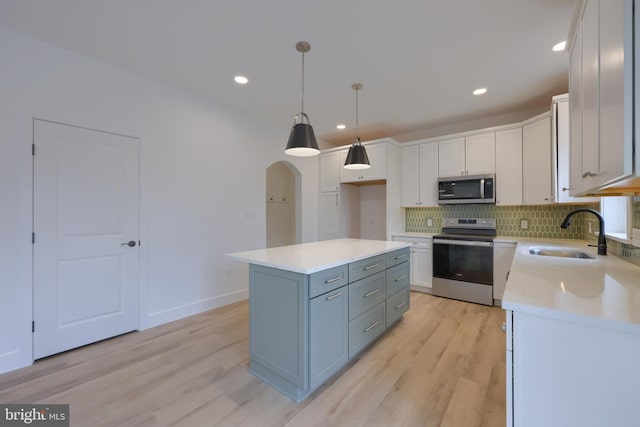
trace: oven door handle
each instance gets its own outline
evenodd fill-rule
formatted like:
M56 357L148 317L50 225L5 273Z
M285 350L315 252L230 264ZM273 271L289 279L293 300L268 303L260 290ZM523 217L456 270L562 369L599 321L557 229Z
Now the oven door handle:
M454 245L465 246L488 247L493 247L493 242L466 241L464 240L451 240L437 239L433 239L433 244L441 244Z

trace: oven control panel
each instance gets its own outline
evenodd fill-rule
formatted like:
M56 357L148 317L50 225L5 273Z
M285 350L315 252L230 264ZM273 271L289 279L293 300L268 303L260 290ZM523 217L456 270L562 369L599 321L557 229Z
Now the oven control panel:
M496 218L444 218L442 226L444 228L461 228L484 229L496 229Z

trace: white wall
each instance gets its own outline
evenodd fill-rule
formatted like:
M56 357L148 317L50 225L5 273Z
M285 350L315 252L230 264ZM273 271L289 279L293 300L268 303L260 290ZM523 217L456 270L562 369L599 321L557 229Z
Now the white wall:
M74 125L139 137L141 141L141 329L146 328L199 312L246 297L247 269L245 265L224 259L223 253L265 247L266 223L264 203L266 168L273 162L286 159L283 150L291 126L287 117L275 125L222 107L208 100L150 81L53 46L15 33L0 26L0 208L0 373L32 363L31 325L32 315L32 246L30 241L32 229L32 121L34 117ZM297 159L286 157L302 174L302 242L317 240L318 184L318 158Z
M275 247L296 244L296 177L294 174L284 162L279 162L270 166L267 170L266 197L266 247Z
M382 240L386 240L386 184L379 184L375 185L365 185L360 188L360 238L365 239Z

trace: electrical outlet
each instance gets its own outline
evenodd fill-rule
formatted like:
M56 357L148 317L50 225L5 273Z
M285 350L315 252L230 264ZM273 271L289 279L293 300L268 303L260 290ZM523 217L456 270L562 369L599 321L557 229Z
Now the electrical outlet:
M428 218L427 221L427 225L428 227L432 227L433 225L433 220L430 218Z
M528 229L528 220L524 219L522 219L520 223L520 227L523 231L524 230Z

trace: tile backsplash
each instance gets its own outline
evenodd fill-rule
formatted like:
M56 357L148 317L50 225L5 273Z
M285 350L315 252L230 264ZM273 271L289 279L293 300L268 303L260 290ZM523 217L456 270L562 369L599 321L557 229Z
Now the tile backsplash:
M589 208L599 210L599 203L590 203L586 204L575 204L520 206L472 205L464 205L405 209L405 232L441 233L442 218L481 217L497 218L497 234L504 236L543 238L581 239L597 243L597 237L593 234L599 229L598 221L593 215L584 213L576 215L572 220L570 227L565 230L561 229L560 225L567 214L576 208ZM640 266L640 248L635 246L608 239L608 252ZM632 206L632 223L634 229L640 229L640 196L634 196ZM527 220L528 229L521 229L521 220ZM427 225L428 218L432 220L432 226ZM591 224L591 233L588 232Z
M410 232L441 233L442 218L486 217L497 219L497 235L520 237L547 238L584 239L583 230L586 226L585 216L590 214L579 214L574 217L569 228L565 230L559 227L566 215L573 210L579 208L586 208L599 209L599 203L574 205L565 204L559 205L513 206L479 205L452 205L439 207L421 208L405 208L405 231ZM521 220L527 220L527 229L521 229ZM432 219L432 227L427 226L428 219Z

